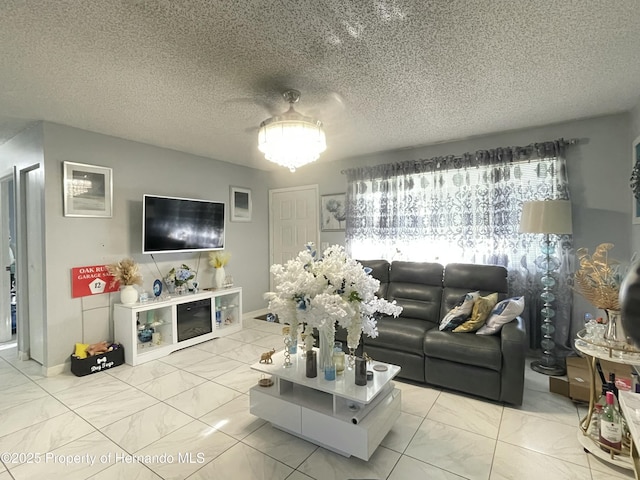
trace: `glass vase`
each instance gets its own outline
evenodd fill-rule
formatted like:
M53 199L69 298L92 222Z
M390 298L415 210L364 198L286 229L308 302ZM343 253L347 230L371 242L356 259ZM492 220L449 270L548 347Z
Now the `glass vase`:
M299 324L297 318L293 318L290 323L290 327L289 334L291 341L289 348L289 354L297 354L298 336L298 330Z
M321 372L324 372L327 367L333 366L333 357L335 333L332 327L323 326L318 329L319 337L318 366Z
M358 330L357 339L354 339L355 335L352 336L350 332L348 339L347 346L348 348L347 367L348 370L353 370L355 367L355 352L358 347L360 342L361 334L360 330ZM362 353L364 354L364 350Z
M620 347L627 343L626 335L623 328L622 324L620 311L605 309L605 313L607 317L607 329L604 336L606 341L611 345Z

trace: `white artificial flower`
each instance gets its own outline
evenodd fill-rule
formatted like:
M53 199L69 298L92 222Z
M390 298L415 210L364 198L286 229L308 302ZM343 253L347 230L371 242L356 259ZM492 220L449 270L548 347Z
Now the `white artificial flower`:
M320 259L311 242L293 259L282 265L278 264L272 265L270 270L273 276L275 291L266 293L265 297L269 302L269 310L279 316L286 323L306 323L309 327L323 328L334 327L336 321L348 330L348 344L357 346L362 331L374 339L378 334L375 316L381 314L398 316L403 309L395 303L376 297L380 282L369 274L361 264L347 256L343 247L336 245L328 247Z

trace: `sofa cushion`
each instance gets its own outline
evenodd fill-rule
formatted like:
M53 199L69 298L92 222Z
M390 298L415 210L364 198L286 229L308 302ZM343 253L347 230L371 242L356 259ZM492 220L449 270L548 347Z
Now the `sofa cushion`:
M370 344L379 347L422 355L424 354L423 345L425 333L429 330L435 328L436 324L424 320L400 317L396 318L386 316L379 319L377 323L379 335L375 338L363 337L363 341L365 345L365 350Z
M453 332L457 333L468 332L474 332L484 325L496 304L498 299L498 293L494 293L487 296L477 298L474 303L470 317L462 324L454 329Z
M443 266L437 263L396 261L391 264L390 281L386 299L390 301L395 300L399 306L404 307L400 317L427 320L435 323L441 318L439 314L442 295L442 284Z
M381 298L386 298L389 285L390 263L385 260L357 260L365 267L371 268L371 276L380 281L380 287L376 293L377 296Z
M476 333L478 335L492 335L498 333L505 324L510 322L523 312L524 308L524 297L520 296L504 300L497 304L491 313L491 314L485 323Z
M424 350L425 356L463 364L472 365L497 371L501 370L502 362L501 345L499 336L481 336L473 334L469 335L440 331L436 329L426 332L424 339Z
M439 330L444 331L451 331L464 323L470 316L476 300L479 296L479 291L470 292L461 297L459 301L441 320L439 326Z

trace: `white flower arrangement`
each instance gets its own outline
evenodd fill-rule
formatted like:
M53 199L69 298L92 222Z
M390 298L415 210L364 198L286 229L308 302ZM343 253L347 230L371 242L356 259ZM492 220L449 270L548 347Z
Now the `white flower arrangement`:
M278 264L272 265L271 270L274 278L275 292L266 292L265 297L269 302L269 310L279 316L283 322L292 324L305 323L311 327L333 329L335 322L348 330L347 345L355 348L358 344L362 332L373 338L378 336L376 314L386 314L396 317L402 312L402 307L376 296L380 282L369 274L371 270L346 255L343 247L336 245L327 248L324 252L322 258L318 258L313 243L309 243L295 258L282 265Z

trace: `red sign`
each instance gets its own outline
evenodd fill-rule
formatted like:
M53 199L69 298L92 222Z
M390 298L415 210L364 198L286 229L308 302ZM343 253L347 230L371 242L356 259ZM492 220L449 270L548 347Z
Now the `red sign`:
M72 268L72 297L74 298L112 292L119 290L119 285L116 281L113 285L113 276L108 271L106 265L97 265L95 266L89 266Z

